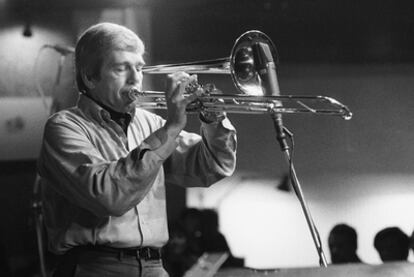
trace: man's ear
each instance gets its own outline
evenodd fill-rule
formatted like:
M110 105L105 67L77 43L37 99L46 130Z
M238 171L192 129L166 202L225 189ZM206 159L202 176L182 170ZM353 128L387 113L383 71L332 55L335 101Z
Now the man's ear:
M88 88L88 89L92 89L95 88L95 85L93 81L93 77L89 75L84 72L81 73L82 80L84 83Z

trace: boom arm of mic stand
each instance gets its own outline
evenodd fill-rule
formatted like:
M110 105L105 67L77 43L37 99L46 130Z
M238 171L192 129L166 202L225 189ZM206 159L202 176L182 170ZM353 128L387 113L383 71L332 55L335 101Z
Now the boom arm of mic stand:
M310 231L319 257L319 263L321 267L327 267L327 261L324 252L323 252L321 240L318 232L313 220L305 199L301 186L297 177L293 162L291 158L290 149L288 144L286 141L286 136L281 120L281 115L273 112L272 117L273 121L276 132L276 136L279 143L282 151L284 154L285 159L289 167L292 185L294 189L296 195L301 205L302 210L304 214Z

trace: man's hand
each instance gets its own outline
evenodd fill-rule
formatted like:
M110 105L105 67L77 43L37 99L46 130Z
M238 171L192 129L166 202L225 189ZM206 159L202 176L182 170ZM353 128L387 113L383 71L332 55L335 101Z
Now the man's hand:
M184 95L186 87L191 83L197 81L197 75L190 75L184 72L175 72L167 76L166 98L167 110L167 118L166 127L172 131L173 131L174 135L178 135L180 131L184 128L187 122L187 118L186 109L187 105L196 99L198 95L197 93L191 94L185 97Z
M215 112L211 111L203 111L203 109L200 113L200 119L205 122L208 123L220 122L221 121L226 117L226 113L223 111L219 111ZM214 84L207 84L203 87L208 93L212 93L216 95L222 94L222 92L215 87ZM210 100L213 103L224 103L223 99L218 98Z

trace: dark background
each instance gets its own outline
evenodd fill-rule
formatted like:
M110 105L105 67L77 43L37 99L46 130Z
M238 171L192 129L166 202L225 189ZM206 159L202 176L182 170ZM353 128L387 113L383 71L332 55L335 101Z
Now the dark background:
M7 8L6 17L36 24L58 20L55 15L61 19L75 11L108 8L144 7L150 9L152 14L151 25L154 43L151 55L155 62L188 60L190 58L198 59L215 58L214 54L228 55L235 39L242 33L251 29L261 30L274 40L281 56L281 62L287 63L291 62L366 63L382 63L387 62L410 63L414 60L413 47L413 18L414 4L407 0L396 1L388 0L377 1L337 0L298 0L294 1L284 0L279 1L259 0L196 0L168 1L164 0L146 1L135 1L131 0L117 1L110 0L100 1L87 0L83 1L45 0L32 1L24 0L8 0L3 5ZM178 40L182 45L173 51L165 51L166 47L176 46ZM58 25L66 25L71 21L65 20Z

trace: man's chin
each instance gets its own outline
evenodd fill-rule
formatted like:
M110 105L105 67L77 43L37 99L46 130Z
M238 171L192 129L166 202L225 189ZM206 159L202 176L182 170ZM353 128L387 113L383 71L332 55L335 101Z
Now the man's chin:
M126 105L125 110L125 112L132 112L135 108L136 106L135 101L134 101L130 102L130 103Z
M134 102L128 102L130 103L125 103L119 104L111 108L115 111L121 113L126 113L131 112L135 109L135 105Z

